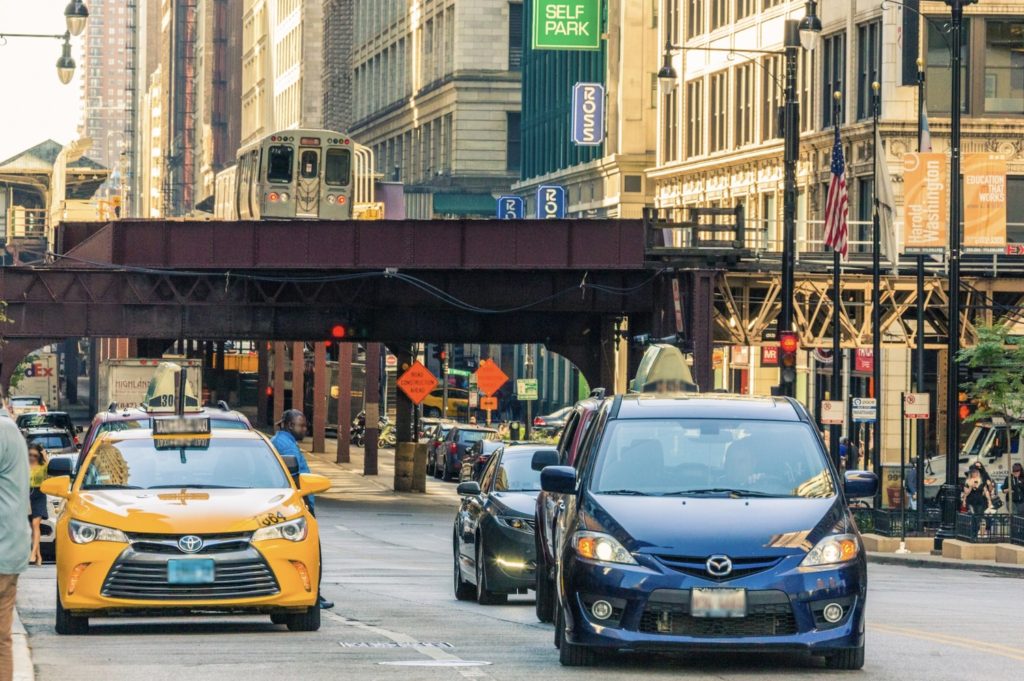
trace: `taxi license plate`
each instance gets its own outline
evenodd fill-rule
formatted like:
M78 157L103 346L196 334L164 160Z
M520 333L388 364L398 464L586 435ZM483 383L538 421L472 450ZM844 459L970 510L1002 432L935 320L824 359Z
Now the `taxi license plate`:
M214 561L210 559L173 560L168 560L167 567L168 584L209 584L215 582Z
M692 617L709 618L741 618L747 615L746 589L709 588L711 589L696 588L691 591L690 613Z

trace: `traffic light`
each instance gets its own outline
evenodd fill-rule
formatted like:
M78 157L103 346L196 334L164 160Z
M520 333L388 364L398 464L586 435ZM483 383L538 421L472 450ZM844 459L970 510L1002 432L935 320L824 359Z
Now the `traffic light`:
M799 339L797 333L789 331L785 331L779 333L779 363L781 374L781 379L783 383L790 384L795 382L797 374L797 352L799 349Z
M327 361L335 362L339 360L339 354L340 344L332 341L326 341L325 344L326 355Z
M433 358L443 363L447 360L447 353L443 344L436 344L433 349L432 354Z
M344 324L339 323L332 326L330 334L332 339L338 341L345 339L349 334L348 327Z
M958 399L959 404L958 411L958 415L961 421L966 421L973 415L976 410L976 405L970 399L969 395L964 392L958 392Z

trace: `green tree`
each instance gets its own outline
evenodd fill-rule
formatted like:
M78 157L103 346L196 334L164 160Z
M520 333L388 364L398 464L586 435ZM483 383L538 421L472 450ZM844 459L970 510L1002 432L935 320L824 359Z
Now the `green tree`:
M1024 338L1010 335L1009 330L1002 326L983 326L977 328L978 343L959 352L958 361L976 371L977 378L961 387L980 405L971 420L1001 417L1009 421L1017 421L1024 413Z

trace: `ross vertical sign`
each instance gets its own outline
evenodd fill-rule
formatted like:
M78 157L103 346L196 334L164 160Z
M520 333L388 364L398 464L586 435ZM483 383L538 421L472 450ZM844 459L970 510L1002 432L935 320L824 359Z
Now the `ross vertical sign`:
M573 90L573 114L572 137L573 142L580 146L600 146L604 140L605 124L605 93L604 86L599 83L577 83Z
M560 186L552 185L545 185L538 188L537 193L537 219L563 219L566 217L567 205L565 188Z
M532 47L536 50L596 50L600 49L601 33L601 0L533 0Z
M910 254L943 253L948 242L948 183L949 175L946 153L908 153L904 155L905 208L904 251Z
M1007 162L1002 155L985 153L969 153L964 155L963 164L964 221L963 246L967 252L1000 254L1005 253L1007 238L1006 188Z
M497 218L503 220L523 220L525 211L523 198L518 196L502 196L498 199L497 206Z

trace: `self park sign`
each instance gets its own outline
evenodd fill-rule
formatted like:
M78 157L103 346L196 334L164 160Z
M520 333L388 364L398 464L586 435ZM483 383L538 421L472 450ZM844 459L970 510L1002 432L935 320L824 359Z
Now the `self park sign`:
M533 16L532 45L534 50L596 50L600 49L601 33L600 28L601 0L533 0Z

